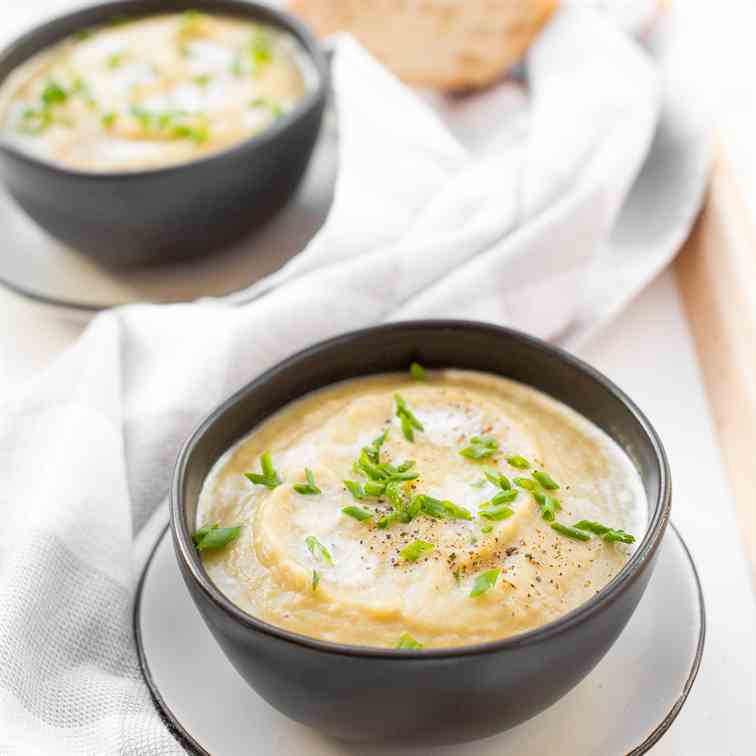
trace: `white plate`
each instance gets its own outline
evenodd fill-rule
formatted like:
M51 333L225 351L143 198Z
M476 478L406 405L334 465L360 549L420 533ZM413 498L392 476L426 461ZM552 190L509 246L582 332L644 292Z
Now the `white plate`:
M613 648L586 679L554 706L531 720L493 738L462 745L434 749L433 753L457 756L540 756L553 753L562 756L636 756L647 752L667 730L682 707L697 674L704 645L705 612L700 583L691 557L677 530L671 528L661 548L656 569L638 609ZM180 575L170 538L164 533L144 571L135 606L135 633L142 668L161 716L189 753L228 756L243 754L330 756L395 756L432 751L344 744L285 718L250 689L228 662L198 614Z

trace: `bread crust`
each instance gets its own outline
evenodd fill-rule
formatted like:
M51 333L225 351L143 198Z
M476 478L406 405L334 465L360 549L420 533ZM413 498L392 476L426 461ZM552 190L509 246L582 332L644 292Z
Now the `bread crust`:
M289 8L303 18L321 38L340 31L350 31L369 51L404 81L412 85L450 91L485 87L496 81L518 62L557 7L558 0L289 0Z

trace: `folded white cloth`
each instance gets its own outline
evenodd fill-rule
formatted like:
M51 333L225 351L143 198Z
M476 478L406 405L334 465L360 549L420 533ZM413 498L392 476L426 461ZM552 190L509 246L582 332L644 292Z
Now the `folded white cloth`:
M528 55L527 95L507 92L520 106L491 118L491 103L498 104L496 91L443 106L443 116L396 81L347 37L338 41L333 66L340 166L333 206L324 227L305 250L278 273L229 301L170 306L136 306L102 314L50 370L5 402L0 417L0 469L3 533L0 543L0 754L167 754L183 752L156 715L139 672L131 632L132 600L140 563L165 515L164 499L178 445L193 425L224 396L291 352L333 334L385 320L440 316L481 319L518 327L544 337L582 337L632 296L670 257L692 220L692 204L630 257L613 235L621 208L651 146L662 102L660 77L654 61L633 40L592 12L572 8L558 13ZM451 131L476 135L463 145ZM656 181L667 195L678 187ZM475 115L487 107L484 122Z

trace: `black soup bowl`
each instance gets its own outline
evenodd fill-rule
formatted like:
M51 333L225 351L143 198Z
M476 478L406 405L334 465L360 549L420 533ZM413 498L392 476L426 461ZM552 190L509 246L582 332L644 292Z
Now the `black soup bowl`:
M257 21L282 29L295 38L311 64L314 80L299 104L263 131L221 151L192 161L157 169L111 172L83 172L37 158L0 140L0 179L23 210L52 236L103 264L115 268L172 261L207 253L229 244L270 218L293 195L305 173L320 129L330 78L327 59L309 31L292 16L264 5L240 0L120 0L101 4L58 17L27 32L0 52L0 84L29 58L77 32L113 21L143 18L155 14L193 10Z
M671 499L670 474L662 444L648 421L627 396L601 374L568 353L522 333L481 323L454 321L417 321L380 326L349 333L306 349L265 372L213 411L190 436L179 455L171 490L171 526L175 550L183 578L203 618L236 670L264 699L287 716L338 738L369 741L392 740L426 745L467 741L495 734L540 713L582 680L612 646L634 611L648 583L669 518ZM572 612L536 629L503 640L462 647L414 650L352 646L318 640L275 627L242 611L223 595L207 575L192 541L200 489L211 467L228 448L274 412L307 393L338 381L382 372L405 371L413 360L431 368L451 367L490 372L527 384L570 406L608 433L628 454L642 478L648 504L648 527L627 564L607 586Z

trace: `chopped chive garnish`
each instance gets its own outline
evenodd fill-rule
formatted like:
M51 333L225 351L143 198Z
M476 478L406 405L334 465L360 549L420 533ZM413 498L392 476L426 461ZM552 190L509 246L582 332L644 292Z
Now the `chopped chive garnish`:
M298 493L302 495L316 495L322 493L320 488L316 484L313 473L310 468L305 468L305 476L308 483L299 483L293 485L293 489Z
M406 415L400 415L400 422L402 433L407 440L414 443L414 431L411 422Z
M485 472L486 478L494 485L504 490L507 490L511 489L511 483L508 477L494 469L489 468Z
M333 566L333 559L328 549L314 536L311 535L306 537L305 544L315 560L321 560L327 564Z
M385 491L386 485L387 484L373 481L367 481L364 485L364 491L367 496L381 496Z
M528 469L530 465L529 461L525 458L519 455L513 455L506 458L509 465L517 469L523 470Z
M597 535L602 535L609 531L610 528L594 521L582 520L574 525L575 528L593 533Z
M241 526L227 527L222 528L215 525L210 527L199 541L195 541L197 549L201 551L219 549L224 547L239 537ZM195 535L195 539L203 529L201 528Z
M422 510L422 501L417 497L413 497L407 504L404 513L407 521L411 521L417 517Z
M345 514L361 522L368 520L372 518L372 514L369 512L359 507L352 505L345 507L340 510Z
M115 52L108 55L106 59L106 64L107 68L112 69L117 69L122 65L123 61L123 53L119 52Z
M192 9L182 12L180 20L180 29L183 31L187 31L203 18L206 15L199 11Z
M482 527L481 528L481 532L485 534L491 533L493 529L493 525L489 524Z
M635 537L621 529L611 529L600 537L607 542L621 542L627 544L631 544L635 542Z
M508 489L498 492L491 500L491 504L495 506L502 504L507 504L512 502L518 497L518 492L514 489Z
M257 97L249 102L249 107L254 108L262 108L268 110L273 117L277 118L283 115L283 109L280 104L269 98L265 97Z
M568 526L558 522L551 522L550 524L551 528L563 535L564 535L575 540L584 541L588 541L592 538L590 534L577 528Z
M49 81L46 85L41 94L41 98L45 106L50 106L63 103L67 100L67 94L61 85L53 81Z
M472 520L472 514L467 508L457 505L450 501L446 500L441 502L447 517L451 519L457 519Z
M371 462L378 465L380 462L380 452L381 448L385 442L388 435L388 429L374 439L368 447L364 447L363 451Z
M117 117L116 113L112 111L106 113L102 115L101 121L102 125L106 128L110 128L114 124Z
M441 500L422 494L421 494L414 497L413 502L417 502L419 505L419 509L426 515L435 519L444 519L446 515L446 510Z
M522 477L517 477L513 479L514 484L521 488L532 492L537 490L538 486L536 482L531 479Z
M276 479L280 483L278 476L273 466L271 454L268 452L264 452L261 457L261 468L266 478L271 480Z
M320 581L320 576L317 570L313 570L312 573L312 589L313 591L317 590L318 585Z
M433 551L435 547L433 544L422 540L415 540L402 549L399 553L402 558L408 561L415 561Z
M402 490L400 482L396 481L390 481L385 487L385 494L389 501L391 503L395 510L402 510L406 505L406 498Z
M509 518L513 515L513 510L509 507L505 505L486 508L479 512L480 517L488 520L497 521Z
M559 501L550 495L538 491L534 491L533 496L541 509L542 518L546 521L550 522L554 520L557 512L561 510L561 505Z
M495 568L479 574L475 579L472 589L469 594L470 597L477 597L482 595L494 587L497 581L501 571L500 568Z
M457 519L472 520L472 515L469 510L450 501L443 501L424 494L419 494L413 498L411 506L416 509L417 513L421 512L430 517L436 519Z
M211 81L212 77L210 74L199 74L192 77L192 81L199 86L203 87L207 85Z
M398 513L394 512L379 519L376 525L379 529L386 529L390 524L399 519Z
M413 379L417 381L424 381L426 378L426 370L420 364L416 362L412 362L410 366L410 374Z
M197 546L211 530L219 528L219 523L215 523L213 524L207 524L203 526L199 529L192 535L192 539L195 546Z
M400 637L397 643L396 648L403 649L421 649L424 647L422 643L419 642L415 639L408 633L403 633Z
M615 529L608 527L596 522L586 520L582 520L573 526L581 530L588 531L600 536L607 542L620 542L630 544L635 542L635 537L621 529Z
M498 451L499 445L498 441L494 437L488 436L475 436L470 439L470 444L466 447L460 450L459 454L467 459L476 460L484 459L492 456Z
M547 472L537 470L532 473L532 477L546 490L554 490L559 489L559 485L555 482Z
M259 485L263 485L272 490L282 483L282 481L273 467L271 455L268 451L262 454L260 459L262 474L249 472L244 474L247 479L254 484Z
M366 494L361 484L357 482L350 480L344 480L343 482L348 491L349 491L356 500L362 500L366 498Z
M425 431L422 424L408 407L405 400L399 394L395 394L396 409L395 414L399 419L403 435L410 442L414 442L414 430Z

